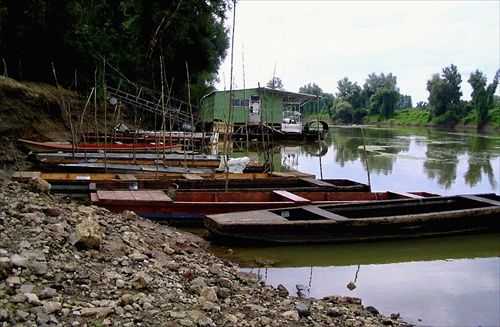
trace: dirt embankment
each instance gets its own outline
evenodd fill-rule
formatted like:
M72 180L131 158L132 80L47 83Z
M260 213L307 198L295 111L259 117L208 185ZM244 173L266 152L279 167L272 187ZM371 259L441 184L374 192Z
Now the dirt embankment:
M74 93L64 90L59 90L53 86L36 83L21 83L15 80L0 76L0 151L4 154L0 159L0 168L9 172L15 169L23 169L27 164L25 155L17 144L17 139L27 139L45 141L69 141L71 137L70 128L64 107L77 109L80 105L80 101L76 100Z
M0 158L0 170L11 172L20 169L24 169L30 165L26 160L26 154L21 151L22 147L17 144L17 139L26 139L40 141L71 141L86 132L103 132L106 125L108 131L113 127L112 122L117 120L116 113L112 107L108 105L106 115L110 121L105 123L104 106L100 104L94 105L94 98L85 98L75 92L51 85L40 83L20 82L0 75L0 150L3 155ZM120 122L128 123L122 115Z

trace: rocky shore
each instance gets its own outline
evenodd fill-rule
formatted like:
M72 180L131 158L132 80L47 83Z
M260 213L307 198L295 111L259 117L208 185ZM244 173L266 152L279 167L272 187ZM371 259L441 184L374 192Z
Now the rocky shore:
M93 206L84 206L52 196L47 190L51 187L40 180L25 186L5 178L0 183L0 326L245 326L411 326L395 316L391 318L380 315L374 307L363 307L361 299L333 296L320 299L301 298L293 296L281 285L275 288L258 281L257 276L239 271L236 264L211 255L207 250L208 242L194 235L137 217L132 211L114 215L105 209Z

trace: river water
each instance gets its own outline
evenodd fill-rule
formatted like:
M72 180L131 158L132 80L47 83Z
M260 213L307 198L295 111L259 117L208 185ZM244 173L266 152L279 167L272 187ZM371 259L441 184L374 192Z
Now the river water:
M373 306L386 316L397 312L403 320L421 326L500 326L500 233L418 239L372 243L240 248L232 247L231 259L237 262L243 270L258 273L267 284L275 286L282 284L293 294L316 298L332 295L359 297L365 306ZM366 127L332 127L326 142L296 143L283 143L272 159L277 170L305 172L315 174L317 178L342 178L370 184L373 191L423 191L445 195L469 193L500 193L500 133L481 133L405 127L384 128ZM228 248L212 245L210 250L220 256L229 258ZM262 268L262 263L272 263L271 268ZM347 288L350 283L356 287ZM303 289L299 294L297 288Z

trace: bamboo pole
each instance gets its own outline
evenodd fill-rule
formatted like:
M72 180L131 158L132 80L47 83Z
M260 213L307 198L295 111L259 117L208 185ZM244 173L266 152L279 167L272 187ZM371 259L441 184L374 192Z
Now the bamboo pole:
M320 123L319 122L320 108L319 95L317 95L317 124L318 132L317 130L318 135L318 139L319 149L320 150L319 154L320 172L320 178L323 179L322 158L321 160L322 147L321 136L321 132L319 128Z
M365 161L367 172L368 186L371 188L370 171L369 162L366 149L366 145L364 133L363 129L361 126L361 130L363 145L364 153L365 157Z
M76 133L73 126L71 114L71 106L67 106L60 86L57 79L57 75L55 69L54 63L52 63L52 67L57 89L58 89L61 100L62 107L66 114L68 118L68 123L69 121L71 135L72 143L72 149L73 159L75 156L75 150L76 142L75 144L76 137Z
M234 97L233 90L233 72L234 50L234 38L235 30L236 8L236 0L233 0L233 23L232 28L231 49L231 53L230 76L230 84L229 89L230 87L229 111L227 132L225 138L224 137L225 143L225 162L226 171L225 188L225 192L229 191L228 190L229 178L229 168L227 163L227 159L229 156L228 146L227 141L228 143L232 135L228 132L233 128L230 128L231 124L233 120L233 101Z

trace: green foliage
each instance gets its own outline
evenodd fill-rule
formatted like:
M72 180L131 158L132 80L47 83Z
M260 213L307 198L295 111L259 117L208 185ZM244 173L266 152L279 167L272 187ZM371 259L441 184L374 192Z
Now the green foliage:
M387 119L393 117L396 106L398 104L400 95L399 92L384 87L382 88L378 88L377 90L370 98L369 112L374 115L378 114L382 120Z
M375 123L384 122L408 125L426 125L431 124L453 126L458 124L481 127L486 123L495 127L499 127L500 117L500 97L494 94L500 79L500 70L496 72L493 82L487 86L485 76L479 71L472 73L469 82L473 86L472 101L462 101L460 86L462 79L456 66L452 65L442 70L442 74L433 74L431 79L427 81L427 89L429 93L429 103L419 101L414 108L411 108L411 97L400 94L396 82L396 77L391 74L386 75L373 73L369 75L362 88L345 77L338 81L338 90L337 97L333 103L331 116L336 122L349 123ZM346 106L347 102L352 108Z
M186 93L188 74L190 79L189 85L201 87L212 83L229 47L228 31L224 24L226 12L232 2L228 0L203 1L199 0L167 1L153 0L149 1L131 0L116 1L98 0L92 1L80 0L54 1L28 0L22 1L4 0L0 6L0 50L11 78L54 83L53 64L57 74L58 82L66 87L78 84L79 88L89 88L95 85L95 76L101 76L105 73L121 74L129 80L153 88L159 88L162 78L169 87L173 96Z
M404 125L426 125L429 120L429 111L424 110L412 109L402 109L404 110L399 110L395 112L394 121Z
M442 72L444 73L442 75L448 86L448 95L451 103L455 104L460 102L460 99L462 95L460 84L461 84L462 80L461 76L456 65L451 64L451 67L445 67Z
M429 104L434 123L435 122L439 124L444 123L449 124L453 122L446 120L443 116L455 119L457 114L459 114L455 105L459 104L462 93L460 89L461 77L456 66L452 64L450 67L447 67L442 70L442 77L438 74L433 74L431 79L427 81L427 89L429 92ZM452 113L448 113L449 109L454 111Z
M352 112L353 116L347 118L347 111L343 110L341 114L334 105L332 109L332 116L336 119L342 119L343 123L348 123L352 121L359 122L369 113L371 116L376 115L382 120L393 117L394 111L398 107L400 99L399 89L397 86L397 78L390 73L386 75L382 73L379 75L372 73L367 78L362 88L355 83L353 83L346 77L338 81L338 90L337 97L342 101L349 103L352 107ZM411 97L404 99L411 104Z
M498 106L493 109L489 111L488 118L489 122L492 126L496 128L500 128L500 106Z
M420 101L416 104L415 108L417 109L424 110L428 110L429 108L428 103L426 102Z
M318 110L320 115L326 115L331 116L331 108L333 104L334 98L333 94L323 93L322 89L318 85L310 83L299 88L299 93L310 94L320 96L319 101L312 101L305 104L302 108L303 112L301 113L306 116L318 116Z
M332 115L332 119L337 122L347 123L351 123L353 119L354 108L353 107L349 102L340 100L341 99L335 100L332 110L333 114Z
M378 123L380 118L378 115L367 115L364 119L363 121L366 123L371 124Z
M284 90L284 86L282 81L281 78L277 77L274 77L270 79L266 85L267 88L278 90Z
M499 78L500 70L498 70L494 78L492 83L486 88L487 78L483 73L477 70L473 74L472 72L468 81L471 85L473 89L472 95L472 104L474 109L476 113L476 122L479 129L487 123L488 115L489 110L493 107L494 97L493 97L497 87Z
M394 92L399 93L399 89L397 87L397 78L390 73L386 75L382 72L379 76L374 73L370 73L363 86L362 95L364 103L364 108L370 107L372 98L375 94L384 92ZM386 108L376 108L386 111ZM382 88L386 91L381 91Z
M457 124L460 120L460 116L457 114L455 110L451 109L452 110L447 110L443 115L434 117L431 121L437 125L442 125L453 126Z
M323 113L318 114L320 115L316 114L308 115L303 117L304 119L309 120L315 120L317 119L327 121L331 119L330 115Z
M469 126L476 125L478 120L476 111L470 111L465 117L461 118L460 122L459 123L460 125Z
M339 98L344 101L349 102L354 109L356 109L364 107L364 103L363 98L361 93L362 91L361 87L355 82L353 83L346 77L342 78L344 79L338 81L338 85L337 87L339 92L335 95Z
M353 123L359 124L363 123L363 119L367 116L368 116L368 110L367 110L363 108L358 108L353 111L352 119Z
M493 109L489 110L488 117L489 124L496 128L500 128L500 97L495 95L493 95L493 101L492 101L494 106Z
M401 95L400 98L397 108L397 109L401 110L402 109L411 109L413 106L412 101L412 97L409 95Z

